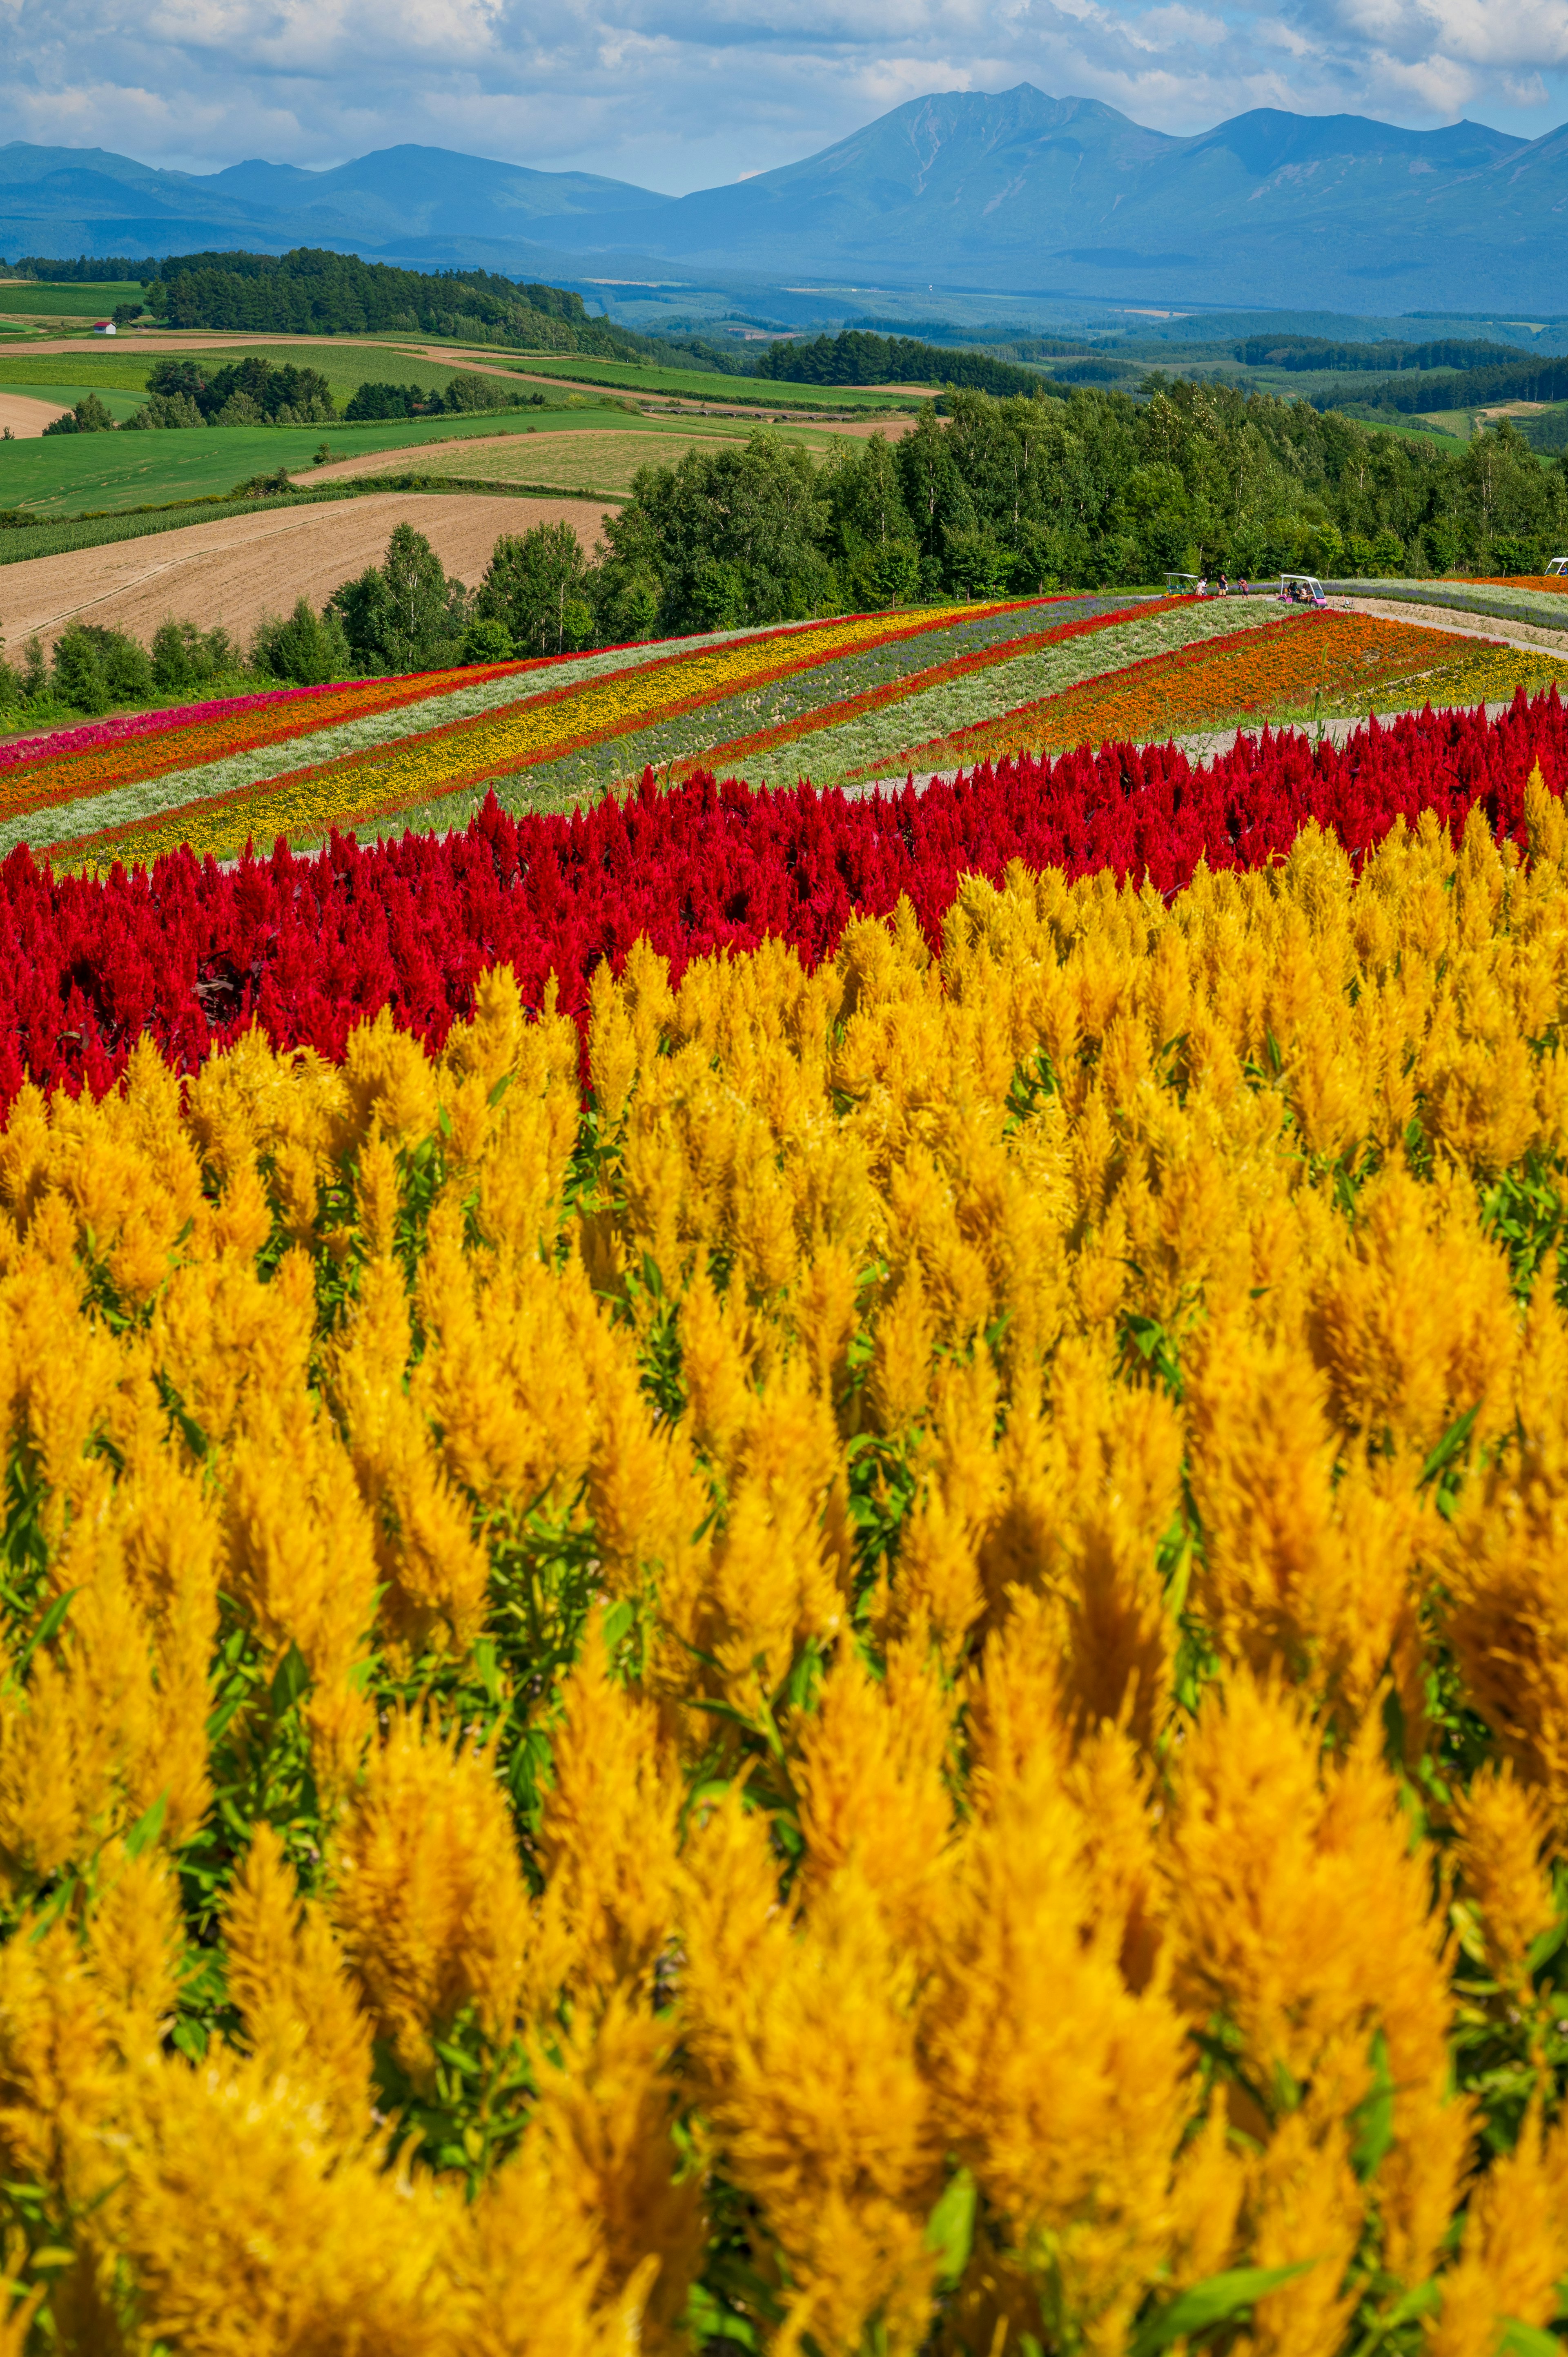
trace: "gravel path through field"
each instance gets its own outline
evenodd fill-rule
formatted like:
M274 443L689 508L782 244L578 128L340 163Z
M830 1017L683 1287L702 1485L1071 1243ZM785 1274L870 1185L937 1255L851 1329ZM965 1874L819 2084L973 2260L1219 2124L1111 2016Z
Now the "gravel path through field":
M35 633L48 646L69 621L81 619L124 630L146 642L168 615L207 627L220 622L242 640L266 612L287 612L302 593L319 608L336 587L382 558L393 525L405 521L428 536L447 570L473 587L483 575L497 538L542 522L568 522L589 551L598 539L605 509L588 499L448 493L388 493L313 508L277 510L189 526L144 539L23 561L0 568L0 635L15 652Z
M1327 602L1331 611L1359 613L1430 629L1530 647L1561 655L1568 651L1568 617L1562 632L1531 623L1467 612L1460 608L1423 605L1393 599L1330 596Z

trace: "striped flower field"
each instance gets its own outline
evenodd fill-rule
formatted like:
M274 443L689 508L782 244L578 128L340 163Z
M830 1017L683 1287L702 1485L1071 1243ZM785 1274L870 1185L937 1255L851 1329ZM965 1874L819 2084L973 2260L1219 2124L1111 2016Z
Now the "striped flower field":
M1568 666L1540 651L1369 617L1110 593L872 616L231 701L0 750L0 2357L1558 2357L1568 2294ZM1237 724L1221 752L1170 740Z
M465 825L491 794L515 813L585 806L650 772L666 783L708 770L784 786L805 775L823 787L1122 738L1140 743L1191 730L1369 709L1492 701L1568 679L1568 663L1551 655L1367 616L1290 614L1271 599L1201 600L1108 593L859 617L521 663L295 691L81 728L0 748L0 854L22 845L68 868L155 858L183 845L226 858L279 838L306 848L337 830L362 834Z

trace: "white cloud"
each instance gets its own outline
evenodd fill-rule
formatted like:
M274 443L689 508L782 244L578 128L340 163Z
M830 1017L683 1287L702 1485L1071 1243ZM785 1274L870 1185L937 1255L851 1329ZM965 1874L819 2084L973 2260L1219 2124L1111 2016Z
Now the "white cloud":
M1001 90L1024 80L1055 94L1096 97L1157 128L1190 133L1253 106L1362 113L1425 124L1469 114L1534 136L1568 114L1568 0L0 0L0 138L106 146L155 162L206 170L250 156L318 166L403 139L467 149L546 168L584 167L672 189L715 184L811 153L906 99L942 89Z

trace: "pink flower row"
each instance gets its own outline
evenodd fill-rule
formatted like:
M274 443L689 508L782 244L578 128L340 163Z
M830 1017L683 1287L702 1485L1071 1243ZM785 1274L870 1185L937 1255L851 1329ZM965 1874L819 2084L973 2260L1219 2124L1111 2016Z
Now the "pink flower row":
M286 688L184 706L122 715L0 745L0 770L43 757L53 758L153 733L197 720L215 720L264 707L341 693L342 682Z

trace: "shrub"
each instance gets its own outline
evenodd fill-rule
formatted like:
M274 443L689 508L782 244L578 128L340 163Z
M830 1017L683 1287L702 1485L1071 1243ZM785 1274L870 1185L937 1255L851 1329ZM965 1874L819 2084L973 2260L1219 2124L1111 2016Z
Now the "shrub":
M53 690L61 701L92 716L106 711L113 705L144 702L154 693L154 672L146 650L127 635L101 626L75 624L62 631L54 647L52 679Z
M457 413L474 413L510 406L514 398L512 391L502 380L471 371L459 371L454 373L446 390L445 405L447 410Z
M154 683L162 694L180 694L220 675L231 673L242 668L240 651L225 629L219 626L204 633L193 623L170 618L160 626L152 641L151 661Z
M252 642L252 664L258 671L297 684L318 684L350 674L355 666L340 615L330 607L319 616L302 594L287 619L263 618Z
M91 393L43 428L45 436L112 431L115 429L115 420L97 394Z
M128 420L124 430L182 429L205 426L208 422L189 393L153 393L142 408Z
M462 660L465 664L478 665L506 662L514 657L515 650L510 633L503 621L492 616L480 616L469 622L462 641Z

